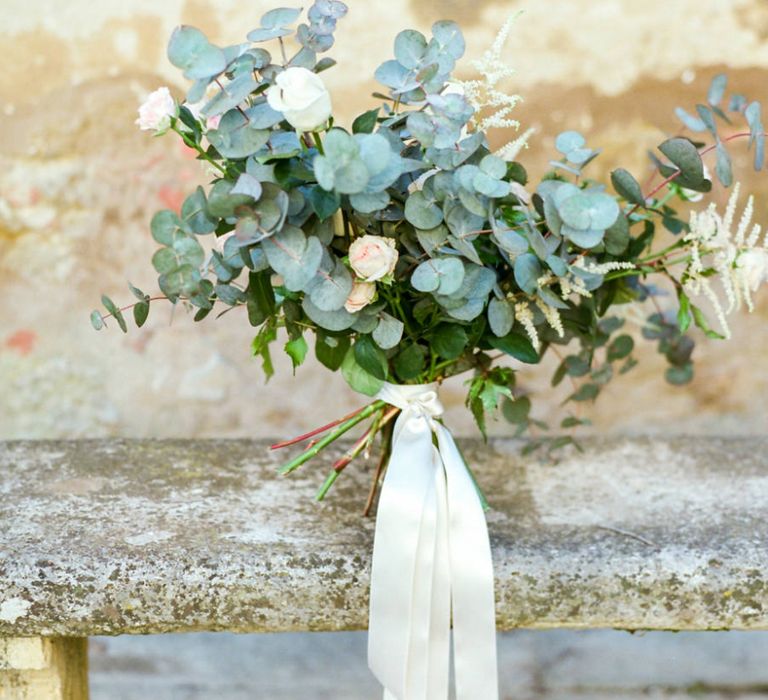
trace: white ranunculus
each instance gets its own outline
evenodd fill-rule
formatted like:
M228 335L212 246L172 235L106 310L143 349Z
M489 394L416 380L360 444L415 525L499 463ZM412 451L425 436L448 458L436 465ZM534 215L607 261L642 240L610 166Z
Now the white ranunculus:
M169 90L167 87L161 87L151 93L140 106L138 110L139 116L135 123L143 130L153 130L158 133L162 133L170 127L172 118L177 116L178 112L178 107Z
M290 67L278 74L274 85L267 90L266 94L268 103L273 109L282 113L287 121L297 130L305 132L317 130L326 124L332 112L331 98L321 78L315 73L303 67Z
M370 235L365 235L352 242L349 249L349 261L353 270L362 281L371 282L382 279L393 272L398 259L398 253L393 239Z
M753 292L757 291L760 285L768 280L768 251L762 248L750 248L739 255L736 262L738 268L746 286Z
M355 281L348 297L343 307L350 313L354 313L360 310L372 302L376 293L376 283L360 281Z

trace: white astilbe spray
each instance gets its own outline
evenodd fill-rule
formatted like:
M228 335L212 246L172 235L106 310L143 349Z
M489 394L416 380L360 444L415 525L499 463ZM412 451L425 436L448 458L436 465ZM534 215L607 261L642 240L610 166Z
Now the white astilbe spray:
M515 318L521 323L533 346L538 351L540 348L540 342L537 330L534 321L534 315L530 305L526 299L515 304Z
M572 266L579 267L592 274L598 274L603 275L613 271L634 269L636 267L634 263L622 261L610 261L602 263L586 262L585 264L580 257Z
M535 303L539 310L541 311L550 327L555 330L560 338L564 337L564 329L561 317L558 309L550 305L543 300L537 299Z
M705 296L711 302L725 337L731 337L726 316L745 303L751 312L754 307L752 296L763 283L768 280L768 236L764 236L760 246L761 227L757 224L752 225L754 198L750 195L737 227L733 230L740 187L737 182L728 202L724 215L720 216L714 203L703 211L690 213L690 231L683 239L691 244L690 258L682 278L684 288L689 294ZM712 281L718 278L728 305L723 304L712 286Z
M516 106L523 99L519 95L506 93L500 86L500 82L514 75L514 70L502 60L501 54L514 22L520 13L511 16L501 28L491 46L479 60L472 61L472 65L480 75L480 79L461 81L457 81L475 111L469 123L475 131L485 132L494 128L511 128L519 131L520 122L509 117ZM495 154L505 160L510 161L514 159L522 148L527 147L527 141L534 129L529 129L522 134L498 150Z

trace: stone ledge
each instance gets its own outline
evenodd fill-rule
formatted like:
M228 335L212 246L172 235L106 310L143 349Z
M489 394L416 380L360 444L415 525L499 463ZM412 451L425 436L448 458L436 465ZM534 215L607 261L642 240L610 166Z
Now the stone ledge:
M0 442L0 636L74 636L204 630L265 631L361 629L365 627L373 521L360 516L372 470L353 465L338 481L325 504L312 499L327 470L327 460L311 463L289 478L274 474L280 456L269 452L265 441L110 441ZM464 442L462 446L493 506L488 519L495 556L498 628L615 627L630 629L768 629L768 439L618 439L586 441L586 453L566 452L557 464L521 457L514 441Z

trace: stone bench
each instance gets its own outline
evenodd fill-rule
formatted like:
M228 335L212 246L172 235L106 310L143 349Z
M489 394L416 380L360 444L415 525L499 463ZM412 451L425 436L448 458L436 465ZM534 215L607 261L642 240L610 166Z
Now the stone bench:
M327 470L328 459L310 463L288 478L274 475L282 455L269 452L267 443L240 440L186 441L0 442L0 698L81 700L87 696L87 636L225 630L244 632L356 630L366 626L373 520L361 517L372 470L355 465L347 469L322 505L312 499ZM622 438L586 441L585 452L565 451L557 462L522 456L515 441L463 442L463 447L493 507L488 517L495 562L498 628L598 628L691 630L768 628L768 439Z

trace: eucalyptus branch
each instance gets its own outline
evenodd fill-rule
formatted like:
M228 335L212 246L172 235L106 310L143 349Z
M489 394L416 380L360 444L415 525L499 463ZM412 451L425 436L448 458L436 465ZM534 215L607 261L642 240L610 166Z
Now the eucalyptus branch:
M680 175L682 171L678 168L670 175L664 179L661 183L654 187L651 191L643 196L646 201L652 197ZM721 143L726 143L738 139L752 136L752 132L740 132L721 139ZM702 157L716 150L718 144L716 143L699 150L699 155ZM629 217L639 208L640 204L635 204L626 215ZM763 136L768 136L768 133L764 133Z
M122 313L133 308L139 304L146 303L154 301L165 300L171 301L170 297L164 296L157 296L155 297L151 297L147 299L138 301L118 308L118 311ZM102 321L115 317L113 313L108 313L106 314L100 314Z

